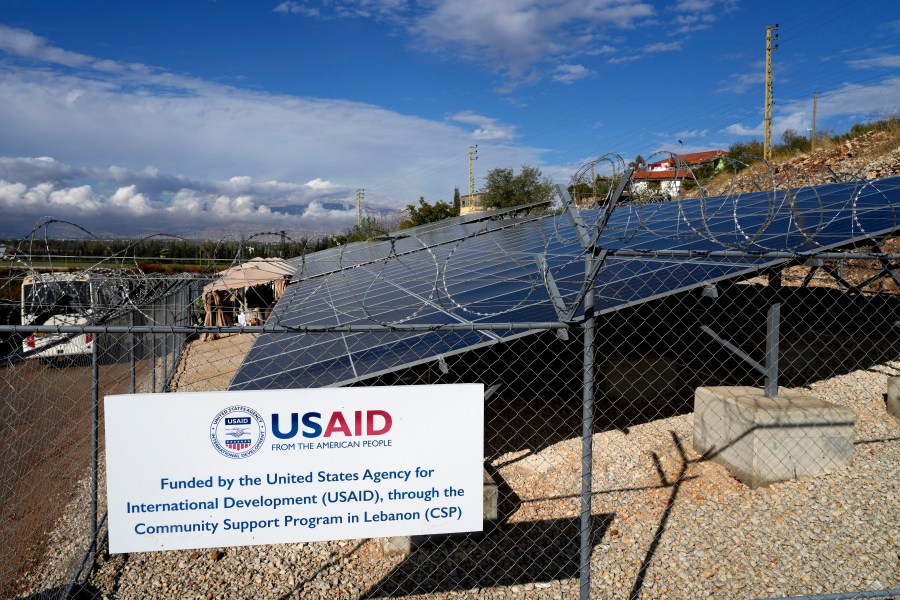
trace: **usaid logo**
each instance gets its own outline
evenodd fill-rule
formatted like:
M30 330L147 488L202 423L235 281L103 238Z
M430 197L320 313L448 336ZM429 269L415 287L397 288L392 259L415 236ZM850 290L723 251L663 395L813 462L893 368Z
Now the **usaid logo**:
M231 406L219 412L212 422L210 430L210 438L213 445L219 453L229 458L242 459L253 455L262 447L266 434L265 424L260 414L251 408L244 406Z

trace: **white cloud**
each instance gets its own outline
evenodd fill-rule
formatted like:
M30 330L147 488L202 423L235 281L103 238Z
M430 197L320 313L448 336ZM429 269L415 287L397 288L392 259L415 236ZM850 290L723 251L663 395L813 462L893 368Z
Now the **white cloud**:
M674 133L674 138L681 139L699 137L703 137L709 134L709 129L698 130L700 129L695 129L693 130L686 130Z
M568 85L593 74L593 71L579 64L563 64L557 66L552 77L553 80Z
M852 68L861 69L884 68L893 68L900 67L900 54L894 54L892 55L885 55L864 59L851 60L847 62Z
M726 132L734 135L743 136L759 136L763 135L763 125L761 122L758 126L751 128L746 127L741 124L732 124L724 128Z
M315 17L321 14L319 10L291 0L288 0L281 3L275 7L274 12L292 14L299 14L310 17Z
M299 14L304 16L313 17L373 18L395 20L399 19L409 8L405 0L326 0L319 2L321 8L310 5L316 2L309 1L301 2L293 0L285 0L273 8L274 12L285 14Z
M123 209L123 212L136 217L143 217L152 214L154 211L143 194L136 191L136 186L133 185L120 188L109 197L108 201L110 206Z
M93 61L90 57L77 53L66 51L49 45L45 39L25 30L13 28L0 24L0 49L10 54L71 67L79 67L87 65Z
M674 41L666 43L659 42L646 45L643 47L643 51L649 53L666 52L680 50L682 47L682 41Z
M804 133L810 122L810 118L805 111L796 111L773 116L772 125L772 134L773 142L777 143L784 132L788 129ZM757 126L750 128L744 126L740 124L734 124L727 127L725 131L734 135L760 137L764 136L764 125L761 120Z
M741 73L733 73L724 80L719 83L716 91L720 93L729 93L742 94L755 87L764 85L765 79L765 72L763 68L763 63L757 61L749 66L749 71Z
M472 133L474 139L481 141L501 141L505 142L513 140L516 136L516 128L513 126L500 124L496 119L476 114L470 111L466 111L452 115L448 118L452 121L476 126L476 128Z
M316 178L305 183L305 185L311 189L316 190L331 190L336 189L339 187L329 181L323 180L320 178Z
M431 50L449 50L468 59L483 62L515 77L521 76L531 66L565 55L589 54L609 48L602 35L605 28L630 29L654 16L655 10L651 4L637 0L519 0L515 2L489 2L473 3L467 0L439 0L432 3L433 10L415 19L410 28Z
M674 22L682 26L669 33L675 35L687 34L710 28L722 13L733 12L737 7L737 0L681 0L670 7L670 13L674 18Z
M356 217L356 211L336 211L309 210L309 206L325 206L328 196L307 191L305 196L296 192L303 186L278 185L252 184L246 186L255 193L226 193L212 190L234 186L234 182L207 182L192 188L185 187L154 198L142 192L136 184L119 187L108 193L101 192L102 180L95 185L70 185L45 182L31 184L0 179L0 209L6 216L3 231L10 232L10 227L18 227L21 234L46 215L75 222L94 232L109 232L121 235L144 234L161 231L174 234L192 235L200 231L211 232L233 230L289 229L315 233L341 230L351 226ZM284 205L276 210L265 203L270 200ZM324 199L309 201L317 196Z
M846 115L858 115L866 117L875 114L886 115L896 115L900 110L900 77L894 76L875 84L866 85L848 84L838 89L820 95L818 106L819 115L824 117Z
M356 188L365 188L369 201L388 211L402 207L424 194L429 199L447 198L455 186L464 185L467 175L465 149L474 139L484 143L508 143L516 137L516 127L471 113L461 113L458 119L431 121L360 103L279 96L237 89L201 81L172 78L169 87L133 85L138 69L132 65L125 76L52 72L42 68L0 68L0 157L0 177L8 182L50 182L57 186L73 187L88 179L123 187L135 184L145 203L185 188L201 194L250 194L272 210L307 203L318 194L351 198ZM512 164L539 163L540 149L507 147L502 155L483 150L484 171L498 164L501 156L514 156ZM54 212L47 204L30 216L33 220ZM304 222L306 229L336 227L336 222L317 224ZM168 75L149 68L152 83ZM447 161L447 148L458 148L458 158ZM182 229L194 215L187 214L184 221L171 223ZM145 211L147 205L134 198L134 206ZM50 154L54 158L33 158Z
M357 102L278 95L231 87L138 64L129 64L69 53L26 31L0 26L0 54L14 54L19 60L0 64L0 211L14 216L0 222L3 233L16 235L47 214L74 220L93 230L114 232L153 231L187 232L217 228L296 228L308 231L335 231L355 224L355 189L364 187L372 212L385 213L401 209L421 195L431 200L448 199L455 186L464 187L468 175L466 147L477 139L483 146L476 175L510 164L541 164L542 149L515 145L516 127L468 110L436 122Z
M639 55L625 55L611 58L606 61L612 64L622 64L635 61L640 60L641 56Z
M870 115L894 115L900 110L900 77L892 77L876 84L865 85L849 84L820 95L817 115L819 126L830 117L866 117ZM811 104L808 98L794 102L784 102L780 108L776 103L772 127L773 139L777 141L785 130L792 129L804 135L811 126ZM732 124L725 128L726 132L736 135L761 137L763 133L763 122L750 128L740 123Z

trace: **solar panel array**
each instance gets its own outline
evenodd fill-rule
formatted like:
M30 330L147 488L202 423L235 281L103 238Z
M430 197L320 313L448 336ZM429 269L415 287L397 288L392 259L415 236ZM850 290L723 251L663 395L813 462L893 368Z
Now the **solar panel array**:
M473 324L472 331L331 332L323 334L261 334L231 384L231 389L264 389L344 385L442 357L529 334L525 331L477 329L477 323L539 323L559 320L535 256L542 255L566 305L574 302L585 281L584 251L567 214L537 218L452 223L407 232L408 238L363 244L307 257L305 264L330 265L330 270L308 270L291 282L268 322L295 328L363 324ZM895 207L900 206L900 177L869 183L853 183L642 205L617 206L596 245L612 251L626 249L654 252L689 250L699 254L689 257L607 257L595 282L597 314L601 314L713 282L742 276L785 261L753 256L740 258L704 256L708 252L733 249L751 253L774 251L812 252L840 247L893 232L899 227ZM598 210L579 213L589 227L602 216Z

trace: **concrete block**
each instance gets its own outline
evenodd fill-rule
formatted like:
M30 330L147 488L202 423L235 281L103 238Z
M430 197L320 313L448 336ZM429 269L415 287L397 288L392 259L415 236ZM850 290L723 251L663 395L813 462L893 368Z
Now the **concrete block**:
M852 410L825 401L802 391L782 388L777 398L767 398L761 389L749 387L699 387L695 392L694 415L694 446L696 451L705 454L712 460L726 467L732 475L750 487L759 487L781 481L816 475L845 466L852 460L855 416Z
M608 358L605 363L605 392L610 398L631 401L649 400L664 394L673 393L678 390L680 383L679 369L675 362L661 357Z
M900 377L888 377L887 388L886 408L888 413L894 417L900 420Z
M487 521L492 521L498 519L498 497L499 499L498 486L485 468L483 471L483 519Z
M410 553L429 536L422 535L418 536L395 536L381 539L381 548L383 553L388 556ZM483 517L485 521L492 521L498 519L498 486L485 468L483 474Z

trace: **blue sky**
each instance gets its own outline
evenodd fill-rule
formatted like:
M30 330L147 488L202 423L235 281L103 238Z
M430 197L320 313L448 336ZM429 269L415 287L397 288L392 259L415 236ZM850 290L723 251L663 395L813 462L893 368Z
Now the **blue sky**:
M452 200L453 187L468 191L468 145L477 144L476 187L491 168L534 165L562 184L586 161L612 151L628 159L661 151L707 150L762 136L765 26L779 23L779 48L774 54L775 138L789 127L805 134L811 123L813 91L819 91L818 128L842 133L853 122L900 113L900 5L894 0L751 1L747 0L674 0L665 3L636 0L255 0L188 0L145 3L4 0L0 18L0 154L0 235L23 236L45 215L68 220L104 236L162 232L196 237L284 229L297 236L340 231L356 223L356 189L364 188L367 214L386 217L423 196L429 201Z

